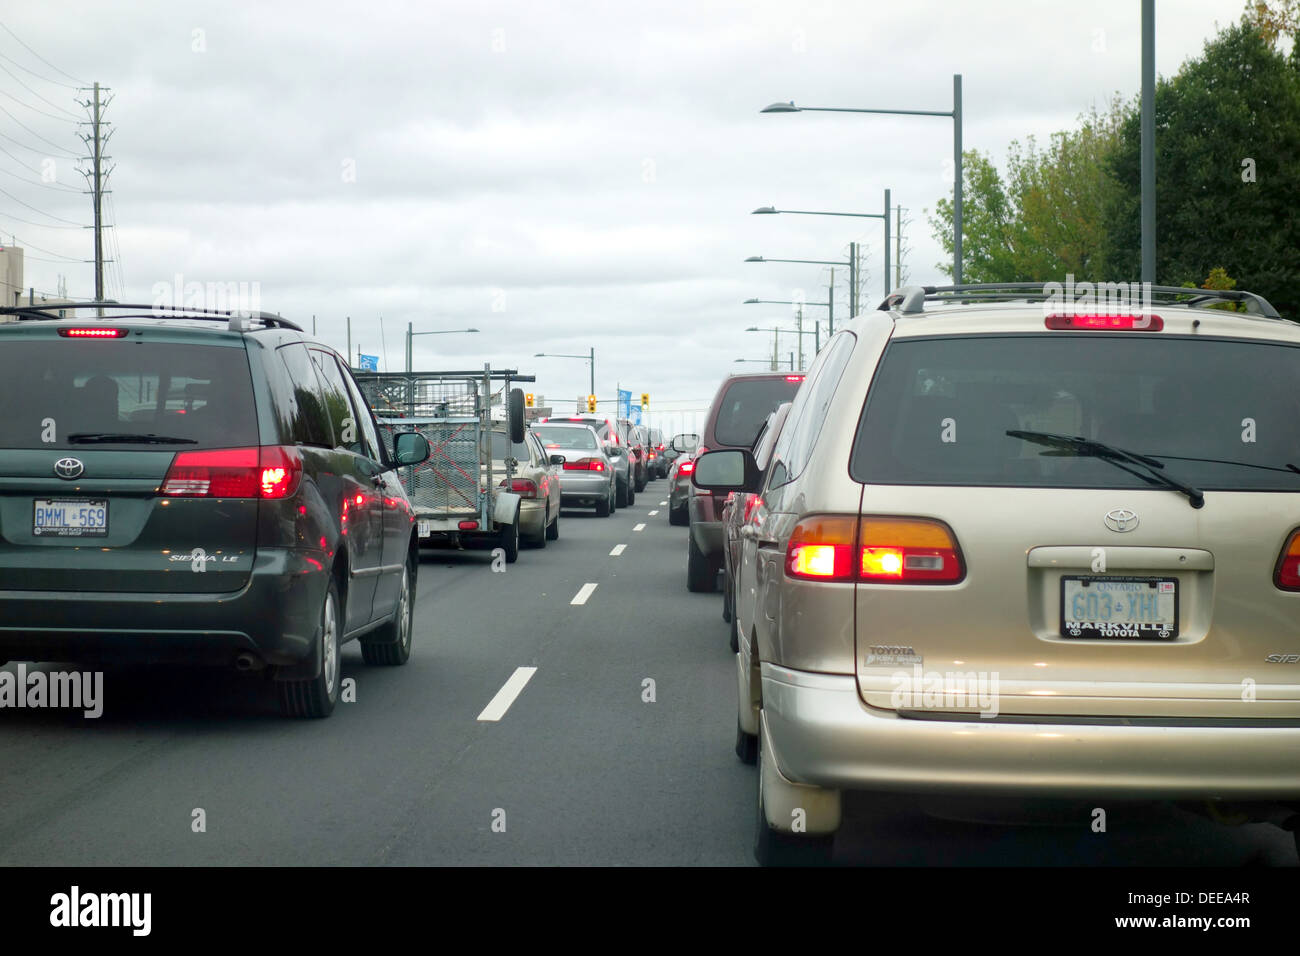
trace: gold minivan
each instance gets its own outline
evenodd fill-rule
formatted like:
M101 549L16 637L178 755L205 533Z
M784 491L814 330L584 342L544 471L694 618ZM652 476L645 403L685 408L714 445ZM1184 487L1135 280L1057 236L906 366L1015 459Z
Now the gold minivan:
M759 764L757 857L763 862L828 860L845 790L971 795L1008 794L1232 802L1294 830L1300 789L1300 331L1254 294L1148 287L1137 304L1095 305L1039 287L908 287L850 323L822 349L802 385L765 471L742 449L706 453L697 460L693 479L701 489L759 494L743 529L731 596L739 635L737 753Z

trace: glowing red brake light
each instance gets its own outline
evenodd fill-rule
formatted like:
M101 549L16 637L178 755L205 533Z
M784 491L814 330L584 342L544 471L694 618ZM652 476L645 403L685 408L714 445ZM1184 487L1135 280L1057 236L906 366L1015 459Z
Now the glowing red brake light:
M605 471L605 465L603 459L592 457L588 457L571 461L567 460L562 464L562 470Z
M128 333L126 329L101 327L77 327L75 328L61 328L57 329L59 336L74 338L86 338L101 339L125 337Z
M293 446L254 447L181 452L176 455L162 483L161 494L174 497L259 498L280 499L290 497L297 489L302 473L301 453Z
M1300 591L1300 530L1296 530L1290 534L1281 552L1274 574L1274 583L1279 589L1289 591Z
M814 580L904 584L936 583L943 584L957 583L964 578L964 566L954 537L946 525L935 520L895 517L858 517L850 515L813 515L801 519L793 530L787 546L786 572L789 577Z
M519 495L523 498L530 499L536 499L538 492L538 488L536 483L530 479L516 478L511 480L510 485L510 491ZM502 479L500 486L505 488L507 481Z
M1045 321L1046 328L1053 330L1118 330L1161 331L1163 327L1163 319L1158 315L1103 313L1048 314Z
M802 375L787 375L784 379L788 382L802 382L806 376Z

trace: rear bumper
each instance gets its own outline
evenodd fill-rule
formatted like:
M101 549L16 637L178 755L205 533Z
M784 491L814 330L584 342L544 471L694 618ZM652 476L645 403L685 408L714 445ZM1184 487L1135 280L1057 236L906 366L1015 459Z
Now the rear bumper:
M1265 721L1214 726L1210 722L1161 725L1050 723L1004 722L973 717L968 720L914 720L862 703L854 676L810 673L762 663L763 714L779 769L791 781L835 789L1062 796L1090 795L1160 799L1300 799L1300 726L1269 726Z
M269 665L284 666L305 662L315 653L314 642L329 572L323 556L284 550L259 549L247 586L236 592L203 594L0 590L0 659L39 661L83 661L198 664L230 667L240 653L250 652Z
M607 473L597 473L593 474L561 474L560 485L562 501L566 503L592 503L609 497L610 479Z

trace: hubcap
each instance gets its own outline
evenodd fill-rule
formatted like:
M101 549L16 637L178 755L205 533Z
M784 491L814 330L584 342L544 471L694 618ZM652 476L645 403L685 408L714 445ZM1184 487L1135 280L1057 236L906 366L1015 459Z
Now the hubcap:
M335 603L332 595L327 595L323 616L322 627L323 650L324 658L323 666L327 693L332 697L337 679L338 656L337 637L337 625Z
M399 619L398 624L400 645L404 647L408 646L411 639L411 608L409 582L410 573L408 568L403 575L399 600Z

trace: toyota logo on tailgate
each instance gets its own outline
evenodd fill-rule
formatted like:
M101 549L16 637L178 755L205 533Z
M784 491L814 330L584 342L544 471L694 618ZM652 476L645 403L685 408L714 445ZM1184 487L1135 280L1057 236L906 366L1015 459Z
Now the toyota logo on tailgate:
M71 480L80 477L84 471L84 465L82 461L78 459L70 457L66 457L58 460L54 466L54 471L57 476L66 480Z
M1105 515L1104 520L1107 527L1116 532L1129 532L1138 526L1139 519L1136 513L1125 508L1111 510Z

